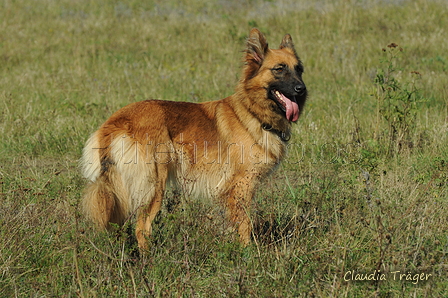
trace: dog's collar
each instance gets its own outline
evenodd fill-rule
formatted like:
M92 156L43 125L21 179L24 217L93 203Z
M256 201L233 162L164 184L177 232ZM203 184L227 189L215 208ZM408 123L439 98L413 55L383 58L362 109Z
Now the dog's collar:
M290 140L291 136L289 132L284 132L280 130L275 129L269 124L264 124L266 123L262 124L262 129L266 131L270 131L278 135L282 141L287 142Z

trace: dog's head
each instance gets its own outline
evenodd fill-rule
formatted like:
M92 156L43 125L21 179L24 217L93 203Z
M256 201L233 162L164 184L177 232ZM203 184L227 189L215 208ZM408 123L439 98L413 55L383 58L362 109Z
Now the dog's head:
M290 122L295 122L297 121L305 103L307 96L306 86L302 79L304 68L296 52L290 34L285 35L281 42L279 49L270 49L264 35L257 29L252 29L249 37L247 41L243 82L245 83L246 89L255 92L265 92L264 98L269 101L267 105L276 113L281 115Z

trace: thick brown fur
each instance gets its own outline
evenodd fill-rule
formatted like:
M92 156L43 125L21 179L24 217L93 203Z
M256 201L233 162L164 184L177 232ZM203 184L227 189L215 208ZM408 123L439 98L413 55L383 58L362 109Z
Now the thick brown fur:
M235 94L220 100L201 103L196 103L149 100L133 103L114 113L87 141L81 161L82 173L90 181L83 196L83 210L100 229L109 229L110 223L123 224L133 213L137 211L136 235L139 247L144 250L148 248L147 239L151 234L151 223L161 207L162 201L168 182L190 196L208 196L225 207L230 221L236 226L242 243L250 243L251 229L249 210L256 186L272 172L285 156L291 129L291 123L297 121L298 113L302 112L307 94L302 78L303 66L296 53L290 35L285 35L278 50L270 49L264 36L256 29L252 29L248 38L242 77L237 85ZM291 100L290 106L298 106L298 111L290 108L288 117L286 104L280 102L286 97Z

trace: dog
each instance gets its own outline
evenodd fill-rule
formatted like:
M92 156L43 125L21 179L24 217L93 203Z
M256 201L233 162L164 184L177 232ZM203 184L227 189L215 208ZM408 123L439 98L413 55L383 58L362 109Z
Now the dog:
M307 95L307 89L302 79L303 65L296 52L290 34L285 35L278 49L270 49L265 36L255 28L250 31L244 56L244 64L241 77L232 96L219 100L200 103L148 100L129 104L116 112L88 139L80 162L83 175L89 181L83 196L82 205L87 216L101 229L109 229L112 223L123 225L134 213L137 217L135 231L139 249L147 250L152 229L151 224L161 208L165 191L168 183L180 191L193 197L208 197L225 208L229 220L238 232L240 242L244 245L250 244L252 227L249 214L252 200L257 187L278 165L285 157L288 141L291 135L291 124L297 121L303 110Z

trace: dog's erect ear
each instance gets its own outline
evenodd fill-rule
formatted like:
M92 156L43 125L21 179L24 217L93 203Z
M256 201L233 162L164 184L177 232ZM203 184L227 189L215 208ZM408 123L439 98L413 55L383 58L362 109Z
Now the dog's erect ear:
M286 34L283 38L279 48L280 49L288 48L289 49L297 56L292 39L290 34Z
M255 28L250 31L249 37L247 41L246 58L246 62L254 62L261 65L263 61L268 50L268 44L264 35L257 29Z

